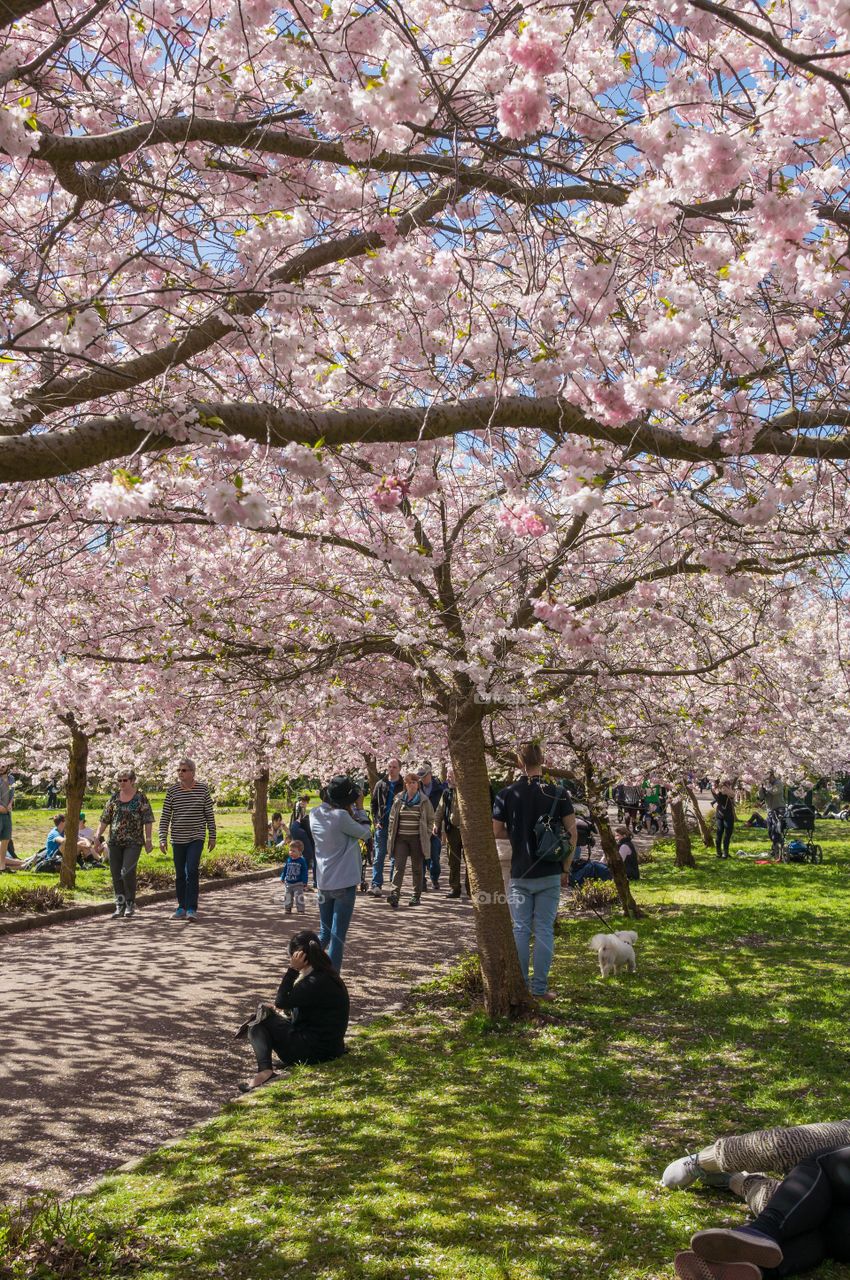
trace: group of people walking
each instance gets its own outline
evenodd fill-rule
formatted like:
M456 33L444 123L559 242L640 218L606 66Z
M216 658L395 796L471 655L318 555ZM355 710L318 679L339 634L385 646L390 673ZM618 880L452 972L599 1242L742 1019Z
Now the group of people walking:
M166 854L170 837L174 864L177 905L173 914L176 919L191 921L197 918L201 856L206 840L210 850L215 848L217 833L211 793L208 785L197 780L195 761L184 757L177 766L177 781L166 789L159 827L159 846ZM107 828L109 833L106 843L115 901L114 919L131 919L135 914L137 868L142 848L152 853L153 810L147 795L137 787L135 770L126 767L117 773L117 786L103 810L95 837L95 852L102 849Z
M374 849L369 895L377 897L383 896L385 866L389 858L391 890L387 899L391 906L398 907L406 866L410 863L412 874L411 906L418 905L428 883L435 891L440 888L442 850L447 849L449 866L449 898L460 898L463 850L453 773L449 769L444 783L434 775L432 765L427 760L420 769L402 774L402 762L397 757L389 760L386 776L378 781L372 791L371 809L374 826ZM468 894L469 883L467 874L465 881Z
M257 1072L244 1089L260 1088L275 1078L272 1053L283 1063L324 1061L343 1052L348 1014L348 995L341 977L346 935L353 916L362 874L362 845L375 834L370 895L382 897L386 862L391 860L389 904L397 909L408 866L411 870L411 906L419 905L426 882L439 889L442 843L449 849L450 898L460 898L463 849L454 780L450 771L444 784L435 778L430 763L405 774L399 759L393 757L371 796L371 818L363 806L363 791L346 775L335 776L322 791L320 803L308 813L293 813L293 826L308 830L314 849L320 932L299 931L290 942L290 967L284 974L273 1003L260 1005L254 1018L242 1025L256 1055ZM524 743L519 749L520 780L498 792L493 809L493 833L511 843L511 872L508 898L520 965L531 993L549 999L548 978L554 951L554 927L563 879L576 848L576 822L567 789L543 782L543 751L537 743ZM293 866L291 878L284 870L287 908L292 907L291 885L302 883L306 869L301 838L291 842L286 867ZM541 823L554 833L551 842L541 838Z

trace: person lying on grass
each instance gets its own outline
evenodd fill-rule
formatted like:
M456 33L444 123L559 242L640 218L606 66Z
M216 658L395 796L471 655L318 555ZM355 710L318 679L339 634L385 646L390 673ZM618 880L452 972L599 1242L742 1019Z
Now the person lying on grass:
M680 1280L780 1280L815 1268L827 1259L850 1263L850 1122L845 1121L773 1129L719 1139L709 1147L673 1162L663 1171L663 1185L683 1189L698 1179L727 1189L746 1200L755 1218L751 1224L735 1228L715 1228L697 1232L691 1239L691 1249L677 1254L674 1267ZM740 1172L745 1166L768 1168L787 1174L781 1182L760 1173Z
M243 1092L260 1087L277 1077L272 1065L272 1052L285 1065L323 1062L337 1057L345 1052L344 1038L349 1018L349 997L347 989L323 948L316 932L301 929L289 941L290 965L280 983L273 1006L268 1008L267 1015L248 1027L248 1037L257 1059L257 1072L250 1084L241 1087Z

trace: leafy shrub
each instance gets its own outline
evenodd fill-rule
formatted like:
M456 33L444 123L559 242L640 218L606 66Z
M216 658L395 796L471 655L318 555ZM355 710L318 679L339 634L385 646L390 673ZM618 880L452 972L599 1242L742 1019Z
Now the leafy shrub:
M57 795L55 803L49 806L46 805L46 795L42 793L27 793L16 790L14 805L14 810L32 810L43 809L46 815L51 815L65 810L67 802L65 795Z
M64 907L66 903L65 894L58 888L51 885L38 886L33 888L24 886L18 887L13 885L0 890L0 914L13 915L22 915L32 913L44 913Z
M14 809L19 811L26 810L31 810L43 807L45 796L36 794L29 794L16 790L15 795Z
M611 880L589 880L573 890L573 903L575 908L580 911L603 910L617 905L619 901L615 885Z
M483 998L483 980L480 962L480 958L477 953L463 953L447 972L416 986L412 993L413 1001L425 1000L430 1004L437 993L453 1001L458 1000L462 1006L479 1003Z
M654 861L654 856L651 849L647 848L642 850L637 850L637 860L639 865L644 865Z
M257 869L257 861L249 854L229 853L211 857L201 863L201 873L203 877L213 879L225 878L234 874Z
M118 1232L92 1216L79 1202L31 1198L16 1206L0 1206L0 1280L69 1280L123 1275L136 1264L137 1256L126 1231Z
M250 806L250 788L243 784L223 782L215 788L215 799L216 807L234 807L245 808Z
M279 864L285 862L285 850L284 846L266 846L261 848L255 848L251 856L255 865L260 864L268 865L271 864Z
M174 883L174 873L170 870L156 868L152 869L143 869L137 873L137 888L141 890L150 890L157 891L171 888Z

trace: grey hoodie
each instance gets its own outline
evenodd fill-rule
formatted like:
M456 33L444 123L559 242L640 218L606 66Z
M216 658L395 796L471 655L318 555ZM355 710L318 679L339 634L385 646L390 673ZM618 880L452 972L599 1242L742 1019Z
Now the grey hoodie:
M334 808L324 802L309 812L310 829L315 842L316 860L317 889L329 891L348 888L360 883L362 867L360 841L368 839L371 833L370 820L358 821L347 810Z

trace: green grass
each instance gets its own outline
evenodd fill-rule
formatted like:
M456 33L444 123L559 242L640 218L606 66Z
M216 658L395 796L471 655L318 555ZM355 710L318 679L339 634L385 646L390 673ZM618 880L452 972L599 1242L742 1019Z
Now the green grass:
M380 1020L356 1038L348 1058L319 1068L302 1069L142 1163L133 1173L112 1178L87 1203L108 1232L132 1229L141 1280L285 1280L585 1280L594 1275L630 1280L672 1277L671 1257L697 1228L742 1220L738 1203L718 1191L665 1192L657 1179L667 1160L729 1131L850 1116L850 1087L845 1058L848 1017L848 826L820 823L826 859L822 867L758 866L750 858L719 863L697 844L697 871L678 872L664 847L644 870L638 895L651 914L639 923L638 974L602 983L586 941L600 927L595 919L566 919L560 926L553 982L560 996L546 1020L527 1026L494 1026L442 983L432 987L402 1016ZM736 833L732 849L766 847L761 833ZM850 1277L850 1269L828 1266L818 1274L825 1280Z

